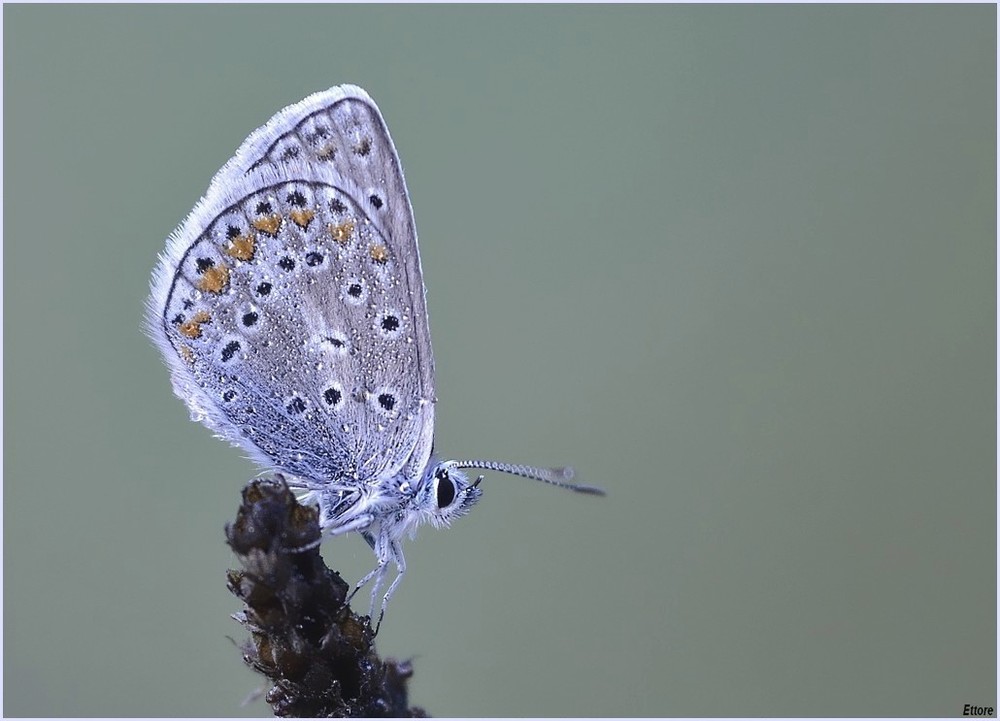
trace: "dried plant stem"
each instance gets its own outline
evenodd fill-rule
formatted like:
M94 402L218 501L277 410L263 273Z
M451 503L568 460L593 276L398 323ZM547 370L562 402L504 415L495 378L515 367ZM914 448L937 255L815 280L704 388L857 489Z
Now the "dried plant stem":
M408 717L425 715L422 709L408 707L406 684L413 671L410 663L378 658L374 646L374 635L367 618L355 615L345 603L350 586L324 563L318 549L320 534L316 510L299 504L280 475L251 481L243 490L243 500L234 523L226 525L227 541L244 569L228 571L228 588L247 605L233 617L251 633L243 648L245 662L274 683L265 697L276 716L347 717Z

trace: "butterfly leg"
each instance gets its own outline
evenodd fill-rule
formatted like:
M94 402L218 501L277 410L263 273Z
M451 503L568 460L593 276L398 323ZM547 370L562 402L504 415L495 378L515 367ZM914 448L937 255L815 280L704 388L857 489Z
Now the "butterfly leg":
M378 568L378 572L371 591L371 597L369 613L369 618L374 618L374 610L376 606L376 602L380 590L384 585L388 570L389 562L390 558L387 554L384 560L380 560L380 564ZM384 603L382 607L382 612L379 617L379 624L384 613Z
M397 541L392 541L390 548L391 554L397 568L397 575L389 587L383 599L381 609L381 615L384 615L386 609L389 602L402 580L406 572L406 564L401 545Z
M362 578L356 585L346 600L346 603L350 603L354 596L370 581L379 574L388 563L388 559L384 560L380 559L377 566Z
M386 611L388 603L405 574L406 566L401 547L397 542L392 542L390 548L392 558L395 562L397 567L397 574L383 598L378 619L375 625L374 634L377 635ZM373 612L378 590L382 586L387 570L388 559L386 559L386 563L382 568L381 572L372 592L372 602L369 616L371 619Z
M389 563L393 558L390 543L385 536L376 535L367 530L362 532L362 535L375 552L378 562L375 568L363 577L356 585L347 600L348 604L360 589L374 579L371 595L371 602L369 612L369 618L374 618L374 609L379 590L383 586Z
M356 531L363 531L372 525L374 521L374 515L367 513L358 516L342 524L338 524L334 527L326 530L326 533L331 536L341 535Z
M364 514L345 523L332 528L328 528L323 530L326 535L333 536L341 535L355 531L361 531L362 535L371 546L372 541L368 541L370 535L365 529L369 527L374 520L373 514ZM288 550L294 553L301 553L315 548L321 544L324 539L323 534L319 538L305 545L293 548Z

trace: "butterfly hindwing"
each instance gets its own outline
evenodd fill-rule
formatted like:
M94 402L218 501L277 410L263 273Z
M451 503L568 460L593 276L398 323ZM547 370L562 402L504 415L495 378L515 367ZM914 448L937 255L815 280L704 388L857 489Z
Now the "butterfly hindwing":
M149 324L172 369L175 388L198 418L263 463L311 481L367 481L426 465L433 437L433 367L416 236L399 161L377 107L361 89L345 86L317 94L284 110L250 136L212 182L207 195L171 238L156 275Z

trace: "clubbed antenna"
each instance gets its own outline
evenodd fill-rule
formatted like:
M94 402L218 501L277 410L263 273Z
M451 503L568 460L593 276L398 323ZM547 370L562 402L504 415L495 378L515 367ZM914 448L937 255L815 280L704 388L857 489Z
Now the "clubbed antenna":
M576 471L571 467L543 468L485 460L454 461L454 466L461 469L479 469L495 471L532 479L577 492L586 494L602 496L606 495L605 490L600 487L571 483Z

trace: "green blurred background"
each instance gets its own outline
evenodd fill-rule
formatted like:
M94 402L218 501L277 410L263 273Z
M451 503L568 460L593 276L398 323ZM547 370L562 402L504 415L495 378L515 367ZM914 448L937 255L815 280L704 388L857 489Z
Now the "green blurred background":
M403 160L419 229L438 373L438 449L446 455L577 466L581 478L610 489L603 501L493 474L480 507L448 532L425 529L407 551L410 568L378 639L382 654L416 658L411 700L436 715L961 715L963 704L996 705L996 7L983 5L886 7L4 6L4 709L5 715L264 715L265 704L239 705L259 683L228 638L245 636L228 615L239 607L223 585L232 558L221 533L254 466L189 418L139 325L149 274L165 240L243 138L282 107L342 81L362 85L378 100ZM323 554L352 581L374 561L361 539L330 540Z

